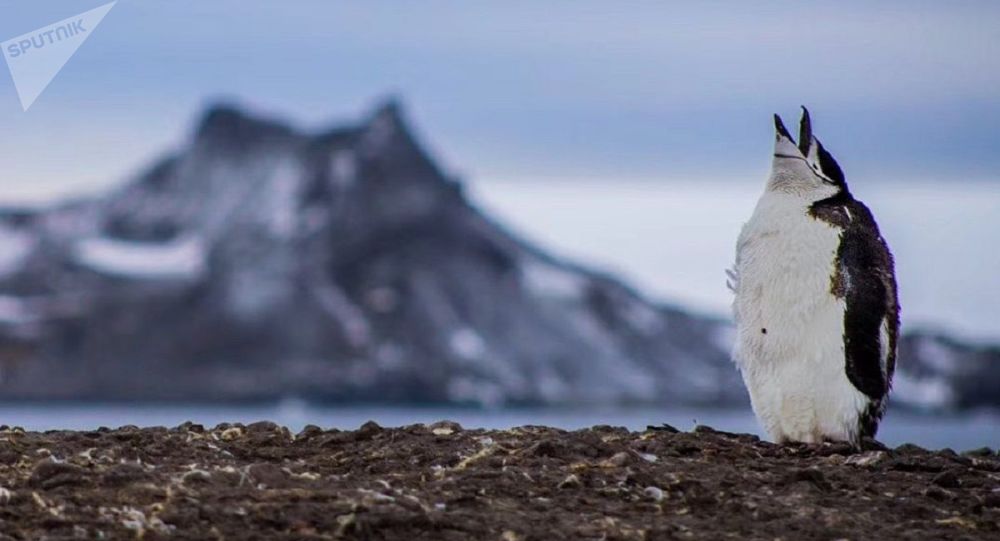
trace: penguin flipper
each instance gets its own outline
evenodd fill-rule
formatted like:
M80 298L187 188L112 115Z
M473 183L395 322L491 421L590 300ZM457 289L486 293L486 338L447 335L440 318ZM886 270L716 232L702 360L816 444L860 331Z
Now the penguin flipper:
M735 267L725 271L727 277L726 284L728 289L734 293L738 292L737 291L739 281L739 277Z

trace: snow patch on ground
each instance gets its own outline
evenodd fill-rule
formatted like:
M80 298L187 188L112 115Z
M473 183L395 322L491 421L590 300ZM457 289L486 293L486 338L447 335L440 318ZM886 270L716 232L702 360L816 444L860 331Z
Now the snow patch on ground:
M457 330L453 332L450 338L450 347L453 353L463 359L474 359L481 358L486 352L487 348L484 340L474 329L466 327Z
M25 232L15 230L5 227L0 227L0 276L9 274L18 270L23 262L35 245L35 237Z
M96 237L80 240L74 248L74 256L77 262L100 273L138 279L191 279L200 276L206 269L206 251L202 240L197 237L183 237L166 243L142 243L104 237Z

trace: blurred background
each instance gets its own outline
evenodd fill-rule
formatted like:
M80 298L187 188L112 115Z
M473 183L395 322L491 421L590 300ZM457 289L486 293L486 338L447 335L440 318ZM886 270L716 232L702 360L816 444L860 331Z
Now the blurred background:
M817 132L845 170L853 193L872 208L896 256L905 332L892 407L880 433L887 442L971 448L1000 440L1000 252L994 248L1000 227L1000 5L988 2L793 3L437 2L291 2L254 5L231 1L164 3L120 0L26 113L10 78L0 86L0 420L39 429L271 419L298 428L307 423L351 428L368 419L394 425L450 418L472 425L550 424L563 427L706 423L727 430L758 432L729 352L732 341L724 270L732 264L736 236L761 192L770 162L773 112L795 123L800 104L810 107ZM101 5L99 1L0 1L0 40L7 40Z

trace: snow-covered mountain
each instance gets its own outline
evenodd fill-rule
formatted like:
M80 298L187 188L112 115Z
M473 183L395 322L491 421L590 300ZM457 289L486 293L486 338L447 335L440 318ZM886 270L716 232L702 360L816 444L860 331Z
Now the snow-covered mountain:
M459 183L440 170L409 132L398 104L389 101L360 124L305 134L279 122L256 118L228 105L211 108L201 119L189 144L110 194L39 210L0 210L0 398L133 399L264 399L290 395L323 400L415 401L494 404L509 403L568 404L642 402L721 406L745 404L745 393L729 357L731 330L728 323L650 301L613 277L552 257L495 223L467 200ZM940 337L920 335L905 339L896 401L933 409L1000 403L1000 349L973 348Z

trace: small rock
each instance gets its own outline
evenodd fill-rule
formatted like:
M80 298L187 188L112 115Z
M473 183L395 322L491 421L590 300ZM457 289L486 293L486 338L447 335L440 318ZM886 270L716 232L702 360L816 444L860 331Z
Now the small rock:
M582 486L582 482L576 474L569 474L563 481L559 483L558 488L562 489L571 488L578 488Z
M619 468L624 466L631 462L632 460L631 456L625 452L619 452L601 463L601 467Z
M233 426L226 428L219 434L219 438L224 441L232 441L241 437L244 435L244 429L239 426Z
M1000 492L991 492L985 496L983 502L985 507L992 508L1000 508Z
M932 486L925 489L922 493L922 495L928 498L940 501L948 500L948 493L936 486Z
M864 467L871 467L883 461L887 456L884 451L870 451L849 457L845 460L845 464L850 465Z
M186 485L207 484L211 482L211 476L210 472L202 470L193 470L185 473L181 476L181 482Z
M356 441L363 441L371 439L384 430L380 425L373 421L368 421L362 425L354 434Z
M119 487L145 480L148 476L143 468L136 464L132 464L126 463L113 466L106 471L101 481L103 485L111 487Z
M951 470L947 470L938 474L932 479L931 483L944 488L958 488L961 484L957 475Z
M270 421L259 421L249 424L246 428L247 432L251 434L266 433L266 434L273 433L281 433L284 429L279 425Z
M986 446L966 451L961 454L971 457L990 457L994 455L994 451L989 447Z
M294 485L286 474L279 466L269 463L259 463L251 465L247 471L257 486L263 485L263 488L274 489L283 489Z
M798 469L792 472L790 478L791 482L807 482L824 491L828 491L832 489L832 485L827 481L825 476L820 470L813 468L807 468L803 469Z
M643 495L657 502L663 500L664 496L663 490L655 486L647 486L643 491Z
M648 453L637 452L637 456L643 460L650 463L656 463L658 459L656 455Z
M563 450L563 444L550 439L544 439L534 444L527 448L526 452L534 456L538 456L557 457Z
M183 432L205 433L205 429L203 425L194 423L190 421L186 421L177 427L176 430Z
M911 443L904 443L896 448L895 452L899 454L925 454L929 452L927 449Z
M853 454L854 450L853 446L849 443L845 442L824 442L816 451L817 456L825 457L838 455L845 456Z
M674 449L678 455L683 456L688 456L700 453L702 451L701 447L692 443L688 442L686 443L682 443L678 445Z
M453 434L462 431L462 427L459 423L446 420L432 423L429 427L433 435L444 436Z
M4 449L0 451L0 464L7 465L12 465L16 463L21 458L21 454L11 449Z
M937 524L946 525L959 527L971 530L976 528L976 523L973 521L967 518L959 516L955 516L944 519L939 519L934 522Z
M829 454L831 455L821 456L817 459L819 463L825 465L839 466L844 464L846 460L846 456L839 454Z
M86 470L77 466L68 463L54 462L50 460L45 460L38 463L29 478L28 482L30 486L46 489L50 489L67 485L83 485L89 483Z
M321 433L319 440L319 445L324 447L337 446L355 441L356 437L356 432L344 431L336 429L332 429Z
M648 431L654 431L670 433L679 433L680 431L672 425L666 423L662 423L659 425L648 425L647 428Z
M861 439L860 445L861 449L867 451L887 451L890 449L880 442L870 437L865 437Z
M296 439L307 440L320 435L324 432L318 425L308 424L296 435Z
M924 457L918 457L911 455L905 455L897 457L890 462L889 468L894 470L912 472L920 472L937 473L943 471L946 463L944 459L935 455L931 454Z
M607 425L601 424L603 425L595 425L588 430L599 433L626 433L629 431L624 427Z

